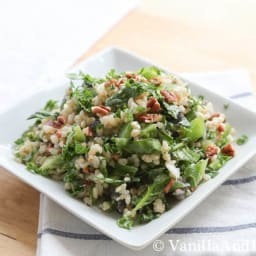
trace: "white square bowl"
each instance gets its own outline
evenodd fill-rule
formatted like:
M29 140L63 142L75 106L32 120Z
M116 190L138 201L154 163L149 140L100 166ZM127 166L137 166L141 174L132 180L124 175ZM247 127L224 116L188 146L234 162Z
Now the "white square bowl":
M193 83L189 82L193 95L203 95L208 100L212 102L217 111L224 111L223 105L229 103L229 108L225 113L229 122L234 126L237 131L237 135L246 134L249 136L249 141L245 145L237 147L237 153L235 158L230 161L220 170L218 175L213 179L199 186L197 190L189 197L179 203L170 210L148 224L137 226L128 231L117 226L116 220L113 216L107 215L98 209L88 207L83 203L73 198L64 190L63 185L44 177L30 173L26 169L22 164L17 163L14 159L11 148L14 140L17 139L30 123L26 118L32 113L40 109L48 99L61 99L67 86L67 80L63 78L63 80L58 82L52 89L46 91L42 91L28 98L0 116L0 164L10 172L43 193L79 218L105 234L121 244L132 249L138 250L143 248L149 244L155 239L172 227L195 207L256 153L256 115L253 113L229 100ZM126 51L116 48L109 48L86 60L72 71L82 70L94 76L104 76L112 67L118 71L134 71L144 66L154 65L149 61L136 56Z

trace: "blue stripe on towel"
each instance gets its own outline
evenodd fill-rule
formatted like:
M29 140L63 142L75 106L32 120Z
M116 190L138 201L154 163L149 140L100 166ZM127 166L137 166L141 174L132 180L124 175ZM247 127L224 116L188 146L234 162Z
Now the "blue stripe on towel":
M219 233L237 231L247 229L256 228L256 223L246 223L248 224L243 224L231 226L208 227L202 227L180 228L173 228L166 232L166 234L183 234L204 233ZM76 239L83 240L112 240L112 239L102 234L87 234L79 233L67 232L54 229L50 228L47 228L43 230L38 235L39 240L43 235L48 234L54 235L66 238Z
M236 99L244 97L251 96L253 95L252 92L244 92L242 93L241 93L230 96L231 99Z
M168 234L181 234L204 233L213 233L228 232L246 229L252 228L256 228L256 223L247 223L249 224L244 224L232 226L214 227L202 227L180 228L173 228L166 232ZM112 239L102 234L87 234L77 233L67 232L55 229L49 228L44 228L38 235L39 240L43 235L48 234L67 238L85 240L112 240ZM222 185L236 185L248 183L256 181L256 176L253 176L249 177L234 179L230 179L225 181Z
M89 234L79 233L67 232L55 229L49 228L45 228L47 229L43 229L38 235L38 238L41 238L43 235L48 234L49 234L66 238L78 239L83 240L112 240L112 239L102 234Z
M250 223L246 224L243 224L231 226L210 227L200 227L182 228L173 228L166 232L168 234L182 234L201 233L219 233L236 231L253 228L256 228L256 223Z
M222 185L236 185L248 183L256 181L256 176L250 176L252 177L248 177L236 179L229 179L225 181Z

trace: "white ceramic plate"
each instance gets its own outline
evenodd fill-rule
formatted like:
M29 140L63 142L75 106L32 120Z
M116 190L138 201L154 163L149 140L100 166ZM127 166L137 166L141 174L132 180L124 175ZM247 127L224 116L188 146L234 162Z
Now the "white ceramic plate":
M199 186L197 190L189 197L182 201L169 211L163 214L160 218L156 219L145 225L137 226L130 230L126 230L118 227L114 217L106 215L98 209L89 207L79 201L74 199L63 189L63 185L41 176L33 174L27 171L24 166L16 162L13 157L11 149L12 144L30 124L26 119L29 115L44 106L47 99L60 99L64 94L65 89L67 86L67 82L64 78L53 89L41 92L20 103L7 112L0 116L0 164L12 173L44 194L87 223L123 245L133 249L142 249L178 222L212 192L232 174L256 153L256 115L244 108L236 104L197 85L190 83L193 95L204 95L206 99L212 101L217 111L224 111L223 107L224 103L228 103L229 107L226 113L228 121L233 125L239 134L247 134L250 139L248 143L242 146L237 147L237 153L236 157L227 163L220 171L219 175L213 179ZM75 70L82 70L96 76L104 76L112 67L118 71L137 70L143 66L153 65L150 62L118 48L109 48L80 64Z

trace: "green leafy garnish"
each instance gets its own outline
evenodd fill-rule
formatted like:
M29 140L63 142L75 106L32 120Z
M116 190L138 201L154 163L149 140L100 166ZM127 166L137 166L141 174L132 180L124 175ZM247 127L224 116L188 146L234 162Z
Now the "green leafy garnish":
M33 114L27 118L28 120L32 119L36 119L41 120L48 117L52 117L56 119L59 114L58 112L52 113L47 111L41 110L43 111L39 111Z
M51 111L56 108L57 108L58 104L58 101L54 100L49 100L46 104L44 108L45 111Z
M195 188L200 182L203 178L207 164L208 161L206 160L201 160L195 164L192 164L185 169L185 171L184 175L189 183L191 184L191 187Z
M124 87L122 88L114 94L109 98L107 99L106 104L108 106L113 107L111 106L118 108L122 106L127 105L128 100L131 98L133 98L139 95L146 90L146 85L142 83L138 82L131 81L127 81Z
M142 75L143 76L148 79L149 79L159 76L161 74L161 70L159 68L152 66L150 67L144 67L139 70L138 74Z
M247 135L243 135L237 139L236 142L238 145L242 145L248 142L249 139Z

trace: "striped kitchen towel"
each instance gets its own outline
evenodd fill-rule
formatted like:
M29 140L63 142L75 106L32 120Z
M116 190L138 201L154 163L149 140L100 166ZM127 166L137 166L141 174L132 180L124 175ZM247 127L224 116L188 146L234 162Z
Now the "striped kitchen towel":
M141 256L158 255L160 256L167 255L256 255L256 161L256 157L244 166L234 175L220 186L217 190L180 222L161 237L156 240L146 248L141 251L132 251L120 245L75 217L43 195L41 195L37 255L40 256L69 256L73 255L78 256L100 256L104 255L119 256L129 256L136 255ZM248 73L244 70L237 70L233 71L186 74L182 74L187 78L230 98L247 107L256 110L256 103L252 93L252 89Z

